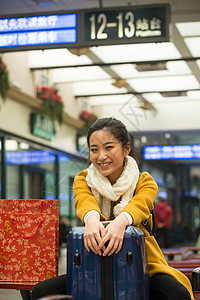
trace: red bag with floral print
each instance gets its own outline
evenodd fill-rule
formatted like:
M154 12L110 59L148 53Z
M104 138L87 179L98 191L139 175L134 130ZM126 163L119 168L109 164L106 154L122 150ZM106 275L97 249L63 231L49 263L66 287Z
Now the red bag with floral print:
M1 199L0 202L0 280L18 282L23 281L41 281L52 277L58 275L58 247L59 209L59 200L27 199L21 199L17 200L11 199Z

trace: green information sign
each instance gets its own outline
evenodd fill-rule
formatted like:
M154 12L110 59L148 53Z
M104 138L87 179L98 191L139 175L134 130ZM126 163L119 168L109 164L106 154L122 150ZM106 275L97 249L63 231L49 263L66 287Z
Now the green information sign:
M34 135L44 139L52 141L55 136L55 126L53 120L45 116L35 113L31 113L31 133Z

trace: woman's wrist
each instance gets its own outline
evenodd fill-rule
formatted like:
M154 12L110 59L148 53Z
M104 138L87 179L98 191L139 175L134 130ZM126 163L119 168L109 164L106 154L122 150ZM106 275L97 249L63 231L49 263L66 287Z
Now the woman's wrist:
M121 213L120 213L116 219L122 224L125 226L125 227L129 225L129 221L126 215L127 214Z
M128 212L124 211L120 214L122 214L125 215L128 220L128 224L126 225L131 225L133 222L133 218L132 217Z
M92 215L97 217L99 221L100 219L100 215L96 210L92 210L87 213L86 214L84 217L84 222L85 224L87 220L91 215L92 217Z

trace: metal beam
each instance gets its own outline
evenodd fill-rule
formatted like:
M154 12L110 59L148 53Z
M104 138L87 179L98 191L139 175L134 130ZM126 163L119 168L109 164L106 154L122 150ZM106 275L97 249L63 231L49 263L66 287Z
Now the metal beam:
M174 24L172 28L173 36L173 42L176 47L181 54L182 56L186 56L191 59L186 60L186 62L189 68L191 69L192 73L200 84L200 70L198 65L196 61L196 58L195 60L193 56L192 58L192 54L184 41L184 40L177 29L175 25Z
M133 91L129 92L128 91L123 93L110 93L98 94L76 95L73 97L78 98L97 97L108 96L125 95L133 95L137 96L145 94L158 93L170 93L174 92L175 93L179 93L193 91L200 91L200 89L189 89L185 90L179 90L159 91L153 90L155 91L149 91L137 92ZM165 97L168 98L170 97ZM146 102L148 102L147 100Z
M93 67L98 66L103 68L104 67L108 67L116 65L133 64L139 65L144 64L166 63L169 62L177 62L182 61L189 62L193 62L200 59L200 57L185 57L181 58L172 59L156 60L138 61L127 61L121 62L103 63L102 61L96 62L91 63L93 64L72 65L64 65L58 66L60 65L54 66L38 67L34 67L30 68L31 71L42 70L56 69L69 68L74 68L89 67Z

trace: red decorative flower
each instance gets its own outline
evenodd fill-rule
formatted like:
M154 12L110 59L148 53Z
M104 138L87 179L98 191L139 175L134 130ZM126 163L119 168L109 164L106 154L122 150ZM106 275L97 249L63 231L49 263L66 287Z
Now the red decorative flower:
M37 96L41 99L52 101L54 101L62 104L64 103L62 99L61 100L61 96L58 93L58 89L45 86L39 87L40 86L36 86L36 90Z
M88 130L93 123L98 119L97 115L94 114L94 113L86 111L87 110L83 110L81 111L79 116L81 120L85 121L85 128L87 132Z
M64 103L61 97L58 92L58 89L54 87L42 86L43 87L36 86L36 91L37 97L43 100L43 105L46 113L53 119L57 119L60 124L63 122L62 113L63 115L64 107Z
M2 59L0 56L0 95L4 101L6 99L7 91L8 91L10 87L9 80L9 73L7 67L7 66L3 61L2 63Z

